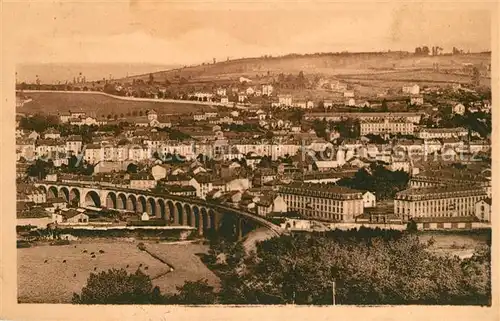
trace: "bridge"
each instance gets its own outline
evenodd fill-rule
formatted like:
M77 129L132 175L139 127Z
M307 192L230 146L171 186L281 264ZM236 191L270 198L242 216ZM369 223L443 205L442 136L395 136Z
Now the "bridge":
M195 227L201 237L206 231L217 231L220 227L222 218L228 215L233 219L234 225L233 229L238 239L258 225L265 227L277 236L283 233L282 228L255 214L239 208L191 197L181 196L149 191L124 188L113 186L105 186L97 184L87 184L72 182L54 182L42 181L34 184L45 192L48 198L62 197L69 203L78 202L78 206L114 209L136 213L146 212L152 217L164 220L172 225Z

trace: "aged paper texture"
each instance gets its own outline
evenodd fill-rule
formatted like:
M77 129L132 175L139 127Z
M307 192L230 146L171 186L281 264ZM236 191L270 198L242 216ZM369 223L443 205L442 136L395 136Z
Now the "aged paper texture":
M98 320L340 319L401 320L411 319L498 320L498 249L496 185L498 78L498 6L497 2L397 1L212 1L39 1L2 1L1 81L1 271L0 318L7 320Z

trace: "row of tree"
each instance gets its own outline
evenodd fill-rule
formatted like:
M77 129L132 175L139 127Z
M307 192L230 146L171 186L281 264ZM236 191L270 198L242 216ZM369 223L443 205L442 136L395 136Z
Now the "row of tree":
M491 257L489 245L478 249L472 257L462 260L457 257L437 256L430 253L427 248L432 244L423 244L415 233L397 231L362 228L358 231L335 231L322 235L302 233L273 238L257 244L256 251L247 256L242 244L219 238L211 239L209 254L203 259L221 279L221 287L218 292L204 280L187 282L177 289L177 294L161 294L160 289L153 286L150 278L138 270L135 274L128 274L123 270L114 270L91 275L81 294L75 294L72 302L87 304L287 304L330 305L333 300L332 283L335 282L335 299L338 305L393 305L402 304L453 305L491 305Z
M396 193L407 188L407 186L409 179L409 174L401 170L393 171L387 169L382 164L372 163L369 168L362 168L351 178L342 178L337 183L338 185L360 190L369 191L373 192L376 195L377 199L393 199Z

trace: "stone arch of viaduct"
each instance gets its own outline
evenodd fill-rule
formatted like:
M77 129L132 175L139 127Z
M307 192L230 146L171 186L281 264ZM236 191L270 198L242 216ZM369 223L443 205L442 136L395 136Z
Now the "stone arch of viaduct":
M240 238L242 234L242 221L249 221L268 228L278 236L282 232L279 227L252 213L222 205L210 203L203 200L174 195L127 189L103 187L92 187L73 184L57 183L36 183L46 194L48 198L62 198L66 201L82 207L100 207L136 213L147 213L153 217L162 219L173 225L188 226L195 227L200 235L209 230L217 230L221 219L223 215L237 215L236 233Z

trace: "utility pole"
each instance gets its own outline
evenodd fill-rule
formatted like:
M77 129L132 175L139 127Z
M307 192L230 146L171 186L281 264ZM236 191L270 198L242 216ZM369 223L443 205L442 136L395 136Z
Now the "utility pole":
M335 281L332 281L332 304L335 305L336 305L336 294Z

